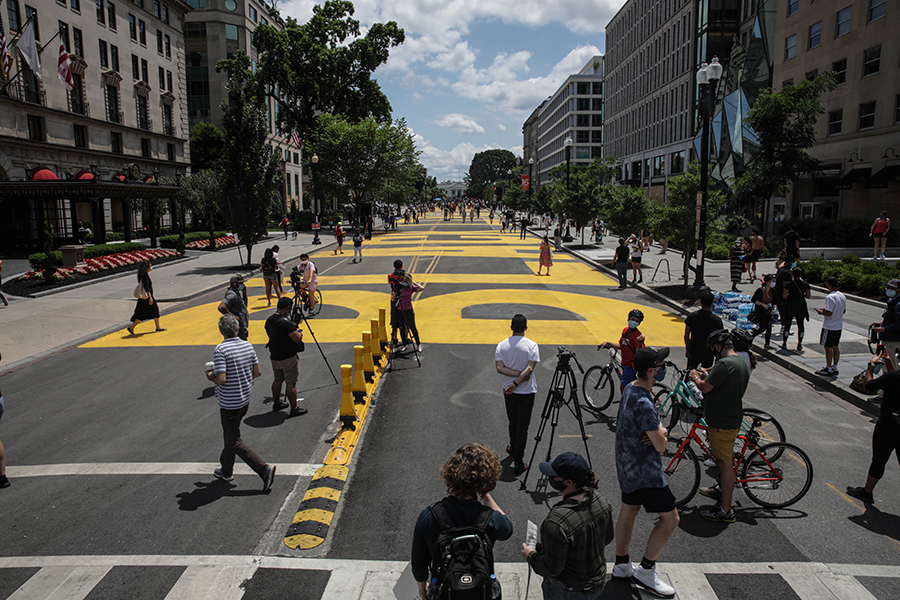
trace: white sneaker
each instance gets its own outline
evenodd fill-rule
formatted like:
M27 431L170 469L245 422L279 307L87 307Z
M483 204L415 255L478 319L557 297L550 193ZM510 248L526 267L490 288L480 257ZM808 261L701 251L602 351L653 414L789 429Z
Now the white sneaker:
M703 464L707 467L714 467L716 466L716 462L711 458L706 458Z
M675 594L674 588L661 580L658 575L655 569L645 569L639 565L635 569L632 578L633 581L643 588L660 597L667 598L673 598Z
M612 573L612 578L617 579L631 579L635 570L635 564L629 561L630 562L614 565Z

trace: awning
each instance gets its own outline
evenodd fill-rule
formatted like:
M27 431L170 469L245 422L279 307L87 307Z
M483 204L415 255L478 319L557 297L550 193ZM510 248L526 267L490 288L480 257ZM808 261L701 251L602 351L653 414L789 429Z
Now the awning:
M32 181L57 181L59 180L58 176L48 169L46 168L39 168L35 170L30 179Z
M857 169L852 169L839 180L836 185L835 188L839 190L851 190L854 183L862 183L868 181L871 174L871 168L861 168Z
M96 177L93 173L87 170L81 170L75 175L74 179L79 180L92 180Z
M896 181L900 181L900 165L890 165L883 168L868 180L865 187L868 189L882 189L887 187L890 182Z

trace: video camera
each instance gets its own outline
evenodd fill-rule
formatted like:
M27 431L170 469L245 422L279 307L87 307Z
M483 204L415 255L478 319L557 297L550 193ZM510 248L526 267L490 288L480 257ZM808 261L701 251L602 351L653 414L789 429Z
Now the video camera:
M290 286L294 289L295 293L299 293L301 282L302 284L302 273L299 268L299 266L294 266L291 271L290 276Z

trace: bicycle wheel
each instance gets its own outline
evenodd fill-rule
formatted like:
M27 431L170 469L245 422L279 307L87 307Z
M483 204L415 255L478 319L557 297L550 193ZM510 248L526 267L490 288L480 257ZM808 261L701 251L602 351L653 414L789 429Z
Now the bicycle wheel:
M588 369L584 376L582 384L582 394L589 408L598 411L603 411L612 403L614 392L612 379L609 375L609 368L600 366L593 366Z
M791 505L802 499L812 485L813 469L810 459L803 450L793 444L778 442L755 448L744 463L741 472L741 484L748 497L754 502L764 507L783 508ZM781 457L776 466L772 457L777 455Z
M681 507L688 503L694 496L699 488L701 471L699 462L695 453L689 444L679 453L679 444L669 443L661 458L665 478L676 500L676 507Z
M759 435L759 444L764 445L774 442L786 442L784 430L780 423L773 416L771 421L762 422L755 430ZM756 409L748 408L744 408L745 412L740 430L740 435L745 435L750 429L753 423L752 414ZM776 450L776 454L770 457L771 462L777 460L781 457L781 450ZM739 439L736 442L736 452L740 452L742 443Z
M317 288L314 293L315 295L315 300L316 304L314 308L308 312L313 315L318 315L321 310L322 304L322 296L320 291Z
M680 417L680 407L671 392L664 388L658 391L654 396L654 404L658 411L661 423L665 423L665 427L670 431L677 425Z

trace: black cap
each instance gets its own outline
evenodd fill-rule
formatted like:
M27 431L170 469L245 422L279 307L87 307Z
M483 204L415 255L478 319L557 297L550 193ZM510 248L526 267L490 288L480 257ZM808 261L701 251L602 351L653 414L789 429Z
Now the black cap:
M585 458L578 454L571 452L565 452L556 457L551 463L543 462L539 464L540 472L549 477L558 476L564 479L568 479L580 485L587 481L590 472L590 468Z
M238 274L239 275L234 275L230 278L230 282L231 284L238 283L243 283L244 281L242 275Z
M639 349L635 354L633 365L634 371L639 372L654 367L660 362L665 360L669 354L669 347L663 347L658 348L654 347L645 347Z

